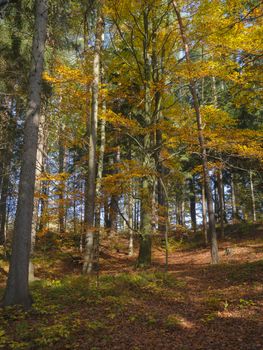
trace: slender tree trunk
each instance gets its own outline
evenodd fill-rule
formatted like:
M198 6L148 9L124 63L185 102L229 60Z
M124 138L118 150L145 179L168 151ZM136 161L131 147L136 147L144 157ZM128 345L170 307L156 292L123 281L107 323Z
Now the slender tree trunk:
M91 107L91 112L89 126L89 154L87 187L86 192L87 192L85 214L86 218L85 227L85 236L86 240L85 245L85 252L84 256L83 273L91 273L93 268L94 248L94 220L95 206L96 184L96 159L97 131L98 116L99 96L100 70L100 59L102 42L103 26L103 21L101 14L100 4L97 4L97 14L96 35L94 52L93 71L92 96Z
M97 177L96 188L96 197L99 198L101 197L101 192L100 194L101 189L101 185L103 172L104 164L104 157L106 141L106 120L102 117L100 128L100 133L101 141L99 154L98 167ZM96 211L95 216L96 227L100 227L100 215L101 203L99 202L96 207ZM106 103L104 100L103 105L103 113L106 113Z
M205 141L203 133L202 117L200 112L200 108L197 93L196 82L192 78L189 78L189 86L190 92L192 96L194 108L195 112L198 131L198 136L200 149L202 158L202 162L204 179L205 188L207 201L207 205L209 221L209 225L211 240L211 259L213 264L219 263L218 247L216 230L215 223L215 218L213 204L211 187L209 173L206 148L205 145ZM177 1L173 0L173 5L177 18L179 26L182 42L183 42L186 59L189 69L189 77L190 77L190 70L191 60L189 48L186 37L180 11L178 6Z
M223 186L224 188L223 179L222 171L220 168L217 173L218 194L219 198L219 204L220 230L220 234L221 238L224 238L224 215L225 217L224 208L224 195Z
M45 125L45 115L42 113L40 117L39 131L38 140L38 144L36 160L36 174L35 189L35 193L40 194L41 190L41 181L39 178L43 172L44 170L44 161L45 135L44 131ZM34 200L34 208L32 225L31 244L31 253L33 253L34 249L37 229L38 223L38 213L40 200L36 197Z
M256 213L255 196L254 191L253 174L251 169L249 173L250 177L250 188L251 192L252 208L252 212L253 222L255 223L257 220Z
M10 170L12 158L13 140L16 136L16 124L12 116L15 107L17 111L17 105L15 104L13 98L10 102L9 99L6 102L6 107L2 108L5 110L1 113L1 117L0 124L1 122L0 139L0 194L1 192L0 201L0 244L4 245L6 240L6 228L7 206L7 202L9 189L10 179Z
M59 182L58 189L59 194L58 197L59 201L58 208L58 230L60 235L64 233L65 231L65 181L64 177L65 165L65 153L64 138L63 134L64 130L62 123L61 123L59 127L59 142L58 140L59 146L58 158L59 172L61 178Z
M213 176L212 175L212 180L214 196L214 208L215 218L215 222L218 223L220 216L220 206L218 190L218 186L217 175Z
M102 179L104 164L104 157L106 141L106 121L103 116L102 121L101 119L100 133L100 137L101 139L99 155L98 166L97 178L96 187L96 198L100 201L96 204L95 215L95 225L97 229L97 230L94 237L94 253L96 258L97 270L98 272L99 270L99 257L100 235L100 224L101 202L101 187ZM106 112L106 101L104 100L102 104L102 111L104 115Z
M185 200L183 199L181 203L181 210L180 214L181 216L181 220L182 226L185 226Z
M195 180L193 175L193 178L189 181L190 193L190 209L191 223L192 229L196 234L196 201L195 184Z
M109 216L110 228L110 236L114 236L114 234L116 234L118 230L118 212L119 200L119 196L115 194L112 194L110 204ZM117 152L113 155L113 159L111 159L112 168L115 163L120 163L120 147L117 147ZM114 168L116 169L112 171L115 175L118 171L118 168Z
M35 189L35 193L39 195L41 191L41 181L39 178L43 172L44 168L44 157L45 135L44 131L45 125L45 115L41 112L40 118L39 125L38 144L36 160L36 172ZM41 200L37 196L34 200L34 207L32 224L31 239L31 256L33 255L35 247L37 228L38 230L38 224L39 220L38 219L39 205ZM34 266L31 258L30 260L29 271L29 280L30 282L34 280Z
M237 220L237 209L236 202L235 187L234 178L234 174L231 174L231 193L232 209L232 224L235 224Z
M144 267L145 266L149 266L151 263L151 252L152 240L151 236L152 226L152 219L151 214L152 200L150 192L150 181L149 176L144 176L142 180L141 211L140 209L141 216L140 227L140 242L138 260L138 266ZM150 108L151 104L150 84L151 74L150 59L149 48L150 40L149 35L148 10L146 9L143 14L144 26L143 57L144 55L144 96L145 100L144 107L144 119L146 126L150 125L152 120ZM144 153L143 166L148 169L151 161L149 152L151 144L151 136L147 133L144 137L143 143L144 149Z
M202 179L202 210L203 228L203 232L205 240L206 246L208 243L207 224L207 209L206 202L205 189L204 184Z
M133 256L134 252L134 248L133 231L133 203L134 205L133 198L133 186L132 181L131 179L130 186L130 191L128 195L128 219L129 229L128 227L129 235L129 245L128 254L129 256Z
M19 187L18 203L17 208L12 245L12 252L8 279L3 301L4 306L19 304L27 308L31 306L32 300L29 292L28 277L31 240L32 219L33 213L34 195L36 158L38 139L38 132L40 115L41 93L41 86L44 58L44 54L47 23L47 0L36 0L35 29L32 50L32 63L29 84L29 97L25 128L24 141L24 145L22 157L22 164Z
M182 207L181 198L180 200L178 195L176 198L176 224L178 225L182 225L181 208Z
M8 191L9 187L9 176L8 171L9 173L9 167L6 163L5 169L4 167L6 173L3 177L1 193L0 204L0 245L4 245L6 240L6 228L7 208Z
M2 158L3 164L2 169L1 180L2 178L2 183L0 187L1 194L0 199L0 245L4 245L6 240L6 223L7 209L8 189L9 191L10 176L9 171L10 173L10 167L11 159L12 155L10 142L11 134L10 132L7 132L6 147L3 151Z

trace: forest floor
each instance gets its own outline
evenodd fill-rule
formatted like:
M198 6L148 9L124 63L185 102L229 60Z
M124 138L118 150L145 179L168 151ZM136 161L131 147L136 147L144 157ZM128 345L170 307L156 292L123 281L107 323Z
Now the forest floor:
M34 303L32 309L26 313L18 308L8 308L0 311L0 349L70 349L99 350L103 349L118 350L198 350L263 350L263 232L259 231L252 237L226 239L220 243L220 265L210 265L210 254L207 248L190 246L174 249L169 255L169 272L165 272L163 250L155 248L153 254L153 266L146 271L134 270L135 258L129 258L124 251L112 248L108 250L104 247L102 252L100 277L89 278L81 276L79 267L61 254L44 253L36 259L36 274L38 278L31 286Z

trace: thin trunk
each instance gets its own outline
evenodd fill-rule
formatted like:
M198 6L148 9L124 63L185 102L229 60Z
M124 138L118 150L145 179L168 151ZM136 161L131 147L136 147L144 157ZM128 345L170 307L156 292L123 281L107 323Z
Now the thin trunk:
M253 175L252 170L250 170L250 188L251 192L252 206L252 212L253 222L255 223L257 220L256 213L255 196L254 192Z
M144 176L142 180L141 211L140 209L141 216L140 229L140 242L138 260L138 266L142 267L147 266L151 264L151 250L152 242L151 235L152 227L151 208L152 202L150 190L150 181L149 176ZM150 86L151 74L150 58L149 49L149 26L148 9L146 9L143 14L144 28L143 53L144 59L144 95L145 99L144 106L144 121L146 126L151 125L151 110L150 112L151 100ZM151 144L151 137L148 132L144 137L143 143L144 149L144 153L143 166L147 169L150 165L150 156L149 152Z
M93 71L92 96L91 107L91 111L89 125L89 154L87 187L86 206L85 210L86 214L85 231L85 236L86 240L85 245L85 250L83 268L83 273L91 273L93 269L94 249L94 219L95 207L96 185L96 161L97 129L98 117L99 95L100 71L100 59L102 42L103 26L103 20L101 16L100 4L97 4L97 14L96 35L94 52Z
M203 232L205 240L206 246L208 243L207 224L207 209L206 202L205 189L203 181L202 182L202 210L203 228Z
M118 211L119 196L115 194L112 194L110 202L109 218L110 226L110 236L112 236L117 233L118 229ZM119 163L120 163L120 147L117 147L117 152L116 152L111 160L112 169L113 167L114 169L114 164ZM118 170L117 166L113 171L114 174L116 174Z
M181 203L180 213L182 226L185 226L185 203L184 198Z
M35 193L39 195L41 191L41 181L39 178L43 172L44 160L44 151L45 135L44 131L45 125L45 115L42 113L40 117L39 125L38 144L36 160L36 172L35 189ZM31 256L33 255L35 247L37 229L38 227L38 216L40 200L36 197L34 200L34 207L32 224L31 239ZM31 258L30 260L29 271L29 282L34 281L35 277L34 276L34 266Z
M59 173L61 178L59 182L58 188L59 196L58 194L59 199L58 212L58 230L61 235L65 232L65 193L64 195L65 189L65 181L64 177L65 165L65 151L64 142L63 129L64 129L62 124L60 124L59 129L59 153L58 157L59 167Z
M31 72L29 82L29 95L24 137L24 145L22 157L22 163L19 187L18 201L12 245L12 252L8 279L3 301L4 306L19 304L27 308L31 306L32 300L29 291L28 276L31 240L32 218L33 214L34 194L35 179L36 159L38 140L38 132L40 115L41 93L41 86L44 58L44 54L47 23L47 0L36 0L35 29L32 50L32 55Z
M101 139L100 149L99 153L98 168L97 176L96 189L96 197L99 199L101 196L101 192L100 194L101 189L101 185L103 172L104 164L104 157L106 141L106 120L103 118L101 121L100 131ZM96 227L100 227L100 213L101 205L100 200L98 204L97 204L95 216ZM103 105L103 113L107 112L106 111L106 103L104 100Z
M129 241L128 254L129 256L133 256L134 252L134 242L133 231L136 227L134 224L133 216L134 210L133 210L135 202L133 196L134 192L134 186L132 178L130 181L129 191L127 201L127 205L128 213L127 211L128 217L128 225ZM132 158L132 145L130 141L129 146L128 159L131 160Z
M207 154L205 145L205 141L203 133L202 117L200 112L200 108L197 93L197 89L195 81L191 78L189 78L189 86L190 92L192 96L194 109L195 110L198 133L199 144L202 158L202 162L204 179L205 188L207 201L207 205L209 221L209 226L211 238L211 259L213 264L217 264L219 262L218 247L216 230L215 223L215 219L210 181L208 166ZM173 5L177 18L180 30L181 37L184 47L187 64L189 68L189 76L191 72L190 73L191 60L189 48L186 37L180 11L178 6L177 1L173 0Z
M214 205L215 219L216 223L218 223L220 216L220 205L218 191L218 185L217 176L212 176L212 182L214 189Z
M6 163L5 169L4 167L6 173L5 173L3 177L1 193L0 204L0 245L4 245L6 240L6 228L7 208L8 191L9 187L9 173L8 175L9 165L8 167Z
M96 258L96 270L99 271L99 257L100 235L100 224L101 202L101 187L102 179L104 164L104 157L106 141L106 121L103 116L101 121L100 132L101 141L100 146L98 165L97 179L96 186L96 198L100 201L96 204L95 215L95 225L97 229L97 230L94 237L94 255ZM104 100L102 104L102 113L105 114L106 112L106 101Z
M232 224L235 224L237 220L237 209L236 202L235 187L234 178L234 174L231 174L231 193L232 209Z
M225 214L224 209L224 195L223 186L224 188L223 179L222 171L220 168L217 173L218 194L219 198L219 203L220 229L220 234L221 238L224 238L224 218Z
M190 193L190 209L191 223L192 229L196 234L196 201L195 184L195 180L193 175L193 178L189 181Z
M35 189L35 193L39 195L41 191L41 181L39 178L43 172L44 164L44 150L45 136L44 132L45 124L45 115L42 113L40 117L39 131L38 140L38 146L36 160L36 174ZM34 249L37 229L38 223L38 213L40 201L37 197L34 200L34 208L32 225L31 242L31 254L33 253Z
M133 231L133 203L133 187L132 182L131 180L130 188L130 192L128 195L128 215L129 233L129 245L128 254L129 256L133 256L134 252L134 248Z

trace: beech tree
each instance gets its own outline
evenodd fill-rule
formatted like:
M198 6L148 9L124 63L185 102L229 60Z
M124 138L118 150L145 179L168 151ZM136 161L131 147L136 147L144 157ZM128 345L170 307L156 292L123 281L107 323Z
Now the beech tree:
M126 239L127 254L137 258L136 266L145 267L151 264L153 245L162 245L166 252L165 260L167 267L170 240L196 236L202 230L204 243L210 244L212 263L218 263L217 239L223 239L226 225L245 221L256 223L262 218L261 188L262 180L262 125L258 99L260 68L260 18L258 5L251 2L207 1L194 1L138 0L81 1L73 0L60 9L59 2L53 2L49 14L50 29L44 76L45 108L40 109L40 91L46 16L40 16L34 41L28 112L26 118L23 158L20 159L20 130L23 125L25 92L25 74L22 68L29 66L26 53L29 44L20 33L24 27L30 29L24 13L27 5L20 1L9 3L0 26L4 33L0 61L2 75L0 150L0 202L1 239L7 249L11 239L17 198L16 187L18 183L17 164L22 160L22 168L13 240L13 253L6 293L10 304L20 300L17 275L23 281L23 293L29 293L26 276L30 230L37 250L50 239L52 244L65 252L70 247L82 264L82 273L95 271L100 245L116 245L119 252L119 240ZM39 119L45 119L49 131L43 139L43 129L37 137ZM34 171L35 165L38 182L35 187L35 211L32 219ZM19 31L8 31L15 23ZM47 2L38 1L38 8ZM30 305L28 295L25 304ZM37 139L39 144L36 158Z

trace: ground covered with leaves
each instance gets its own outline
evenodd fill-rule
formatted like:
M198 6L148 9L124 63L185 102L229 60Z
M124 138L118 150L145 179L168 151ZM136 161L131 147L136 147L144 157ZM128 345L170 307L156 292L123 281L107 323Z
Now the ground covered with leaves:
M181 350L200 349L263 350L263 239L258 237L252 240L239 240L221 242L220 247L221 264L212 267L209 262L210 257L207 248L177 247L170 253L168 273L163 266L164 253L160 248L154 251L153 267L146 271L134 270L134 258L128 258L124 252L103 251L100 276L89 278L80 275L79 270L64 259L64 264L62 257L43 256L39 259L36 271L39 280L33 282L31 288L34 301L32 309L27 312L15 307L0 310L0 349L81 349L85 350L114 349L148 350L153 349L176 349Z

